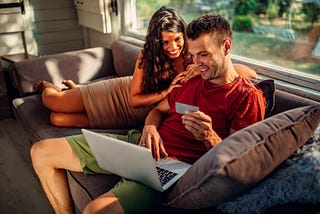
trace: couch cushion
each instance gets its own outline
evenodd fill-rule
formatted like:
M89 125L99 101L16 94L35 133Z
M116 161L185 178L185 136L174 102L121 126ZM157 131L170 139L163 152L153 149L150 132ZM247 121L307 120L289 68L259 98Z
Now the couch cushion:
M89 81L106 76L115 74L113 65L113 61L110 50L102 47L95 47L97 48L92 48L50 55L41 57L36 59L21 61L14 64L13 77L14 83L20 91L21 96L31 93L33 88L34 83L40 80L44 80L49 81L61 87L65 87L61 83L62 80L67 79L73 80L76 84L86 83Z
M120 41L116 41L112 44L111 48L114 62L114 67L116 72L118 76L128 76L133 75L134 70L137 57L142 48L132 44L125 42Z
M74 172L68 171L67 174L69 187L73 198L77 208L82 213L86 205L94 199L107 192L114 187L115 184L120 181L121 177L114 175L97 174L93 175L86 175L81 172Z
M320 209L320 172L319 168L320 164L320 124L315 131L313 136L300 148L271 173L266 179L259 183L256 187L239 197L227 202L223 203L216 208L224 213L236 213L246 213L319 213ZM300 211L293 209L293 212L275 212L275 208L277 204L288 204L293 202L307 204L318 204L318 209L313 211L305 209ZM270 208L269 212L266 210Z
M40 140L50 138L63 137L71 135L80 134L82 129L78 128L57 127L50 124L50 112L47 108L42 105L41 96L40 94L36 94L21 98L17 98L13 100L13 111L16 118L26 131L30 142L33 143ZM91 129L98 132L113 133L117 133L124 134L129 130L125 129L120 130L118 129Z
M252 79L251 81L257 85L262 90L264 95L266 99L266 106L265 113L265 117L269 117L272 113L273 110L275 106L275 85L274 80L270 79L264 80L258 80Z
M288 92L277 89L276 88L275 95L275 105L273 110L272 111L272 115L274 115L287 110L304 106L310 105L319 104L319 102L293 94Z
M218 205L223 202L229 200L246 192L266 176L293 153L309 139L320 122L320 105L314 105L294 109L281 113L243 129L228 137L198 160L177 183L169 195L167 205L180 208L191 209L195 209L209 207Z

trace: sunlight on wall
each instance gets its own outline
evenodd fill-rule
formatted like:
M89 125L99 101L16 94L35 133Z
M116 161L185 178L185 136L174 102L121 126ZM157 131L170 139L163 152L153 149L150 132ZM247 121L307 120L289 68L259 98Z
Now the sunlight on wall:
M22 44L21 34L19 33L14 33L12 34L8 34L0 35L0 54L3 55L19 53L24 52L23 43Z
M24 53L26 48L29 54L37 55L37 50L33 36L31 26L32 22L33 12L32 8L29 6L28 1L24 1L25 3L25 14L22 14L20 8L9 8L0 10L0 26L1 24L0 33L0 55L4 55L20 53Z

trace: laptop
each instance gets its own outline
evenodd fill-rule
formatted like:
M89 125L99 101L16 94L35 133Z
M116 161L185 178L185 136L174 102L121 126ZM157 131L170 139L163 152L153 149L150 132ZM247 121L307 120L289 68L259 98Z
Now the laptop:
M169 158L163 158L158 161L155 161L150 150L141 146L137 145L100 134L86 129L81 129L96 159L99 166L103 169L125 178L134 180L162 192L169 188L184 174L191 165L180 161Z

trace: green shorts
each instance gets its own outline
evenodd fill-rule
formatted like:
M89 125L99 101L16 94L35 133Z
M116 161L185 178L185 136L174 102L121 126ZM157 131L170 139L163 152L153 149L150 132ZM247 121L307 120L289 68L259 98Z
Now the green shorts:
M162 201L162 193L137 182L123 178L109 191L113 192L116 195L125 211L125 213L147 213L151 211L155 206L159 205ZM84 173L87 174L113 174L107 171L100 168L91 151L83 135L74 135L66 137L68 142L79 159ZM127 135L121 135L104 133L105 135L132 143L137 144L141 135L141 132L137 130L130 130Z

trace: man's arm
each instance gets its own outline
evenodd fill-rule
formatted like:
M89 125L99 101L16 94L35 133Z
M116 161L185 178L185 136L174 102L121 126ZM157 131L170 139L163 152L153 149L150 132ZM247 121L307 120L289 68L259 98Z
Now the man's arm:
M158 132L157 129L160 125L164 116L165 116L170 109L170 106L168 102L167 98L165 98L152 110L151 110L146 118L145 123L142 134L140 140L139 145L151 149L152 152L155 159L158 160L160 159L160 154L164 156L168 156L167 152L165 150L161 137Z
M213 147L215 146L222 141L222 140L214 130L213 131L211 117L200 111L192 111L188 110L185 115L182 116L182 122L185 126L185 128L191 132L195 137L198 140L203 142L208 150Z

